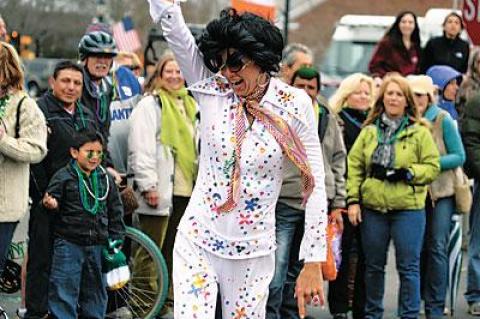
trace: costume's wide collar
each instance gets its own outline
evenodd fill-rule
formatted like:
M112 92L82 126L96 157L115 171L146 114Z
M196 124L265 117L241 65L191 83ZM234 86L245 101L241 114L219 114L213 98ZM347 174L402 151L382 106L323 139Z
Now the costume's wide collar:
M225 77L219 75L215 75L206 79L205 79L194 84L188 88L191 92L219 96L232 96L233 99L238 101L240 99L234 94L233 90ZM272 77L266 93L260 103L261 105L267 102L278 107L284 107L285 104L293 100L298 91L277 78Z

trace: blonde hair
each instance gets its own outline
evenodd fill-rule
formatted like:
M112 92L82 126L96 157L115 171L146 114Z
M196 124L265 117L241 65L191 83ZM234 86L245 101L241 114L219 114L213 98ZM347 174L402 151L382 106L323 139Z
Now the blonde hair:
M174 54L170 50L166 50L162 55L156 64L154 72L149 76L145 83L145 87L144 89L145 93L153 93L157 89L162 87L162 74L166 64L171 61L176 61Z
M132 52L123 51L119 51L115 57L115 60L120 61L124 60L125 59L131 59L133 63L132 67L133 66L142 68L142 64L138 55Z
M21 65L20 59L14 47L7 43L0 40L0 84L3 90L12 90L17 91L24 90L24 74Z
M370 108L373 100L374 86L373 79L365 74L359 73L354 73L343 80L337 90L334 94L329 100L329 104L334 113L339 113L346 105L349 96L357 90L362 82L365 82L368 86L370 90Z
M395 74L385 76L381 85L378 91L377 97L372 109L370 111L368 116L363 125L366 126L373 123L385 110L384 102L383 101L386 89L390 83L396 83L399 87L406 99L407 106L406 111L406 115L410 117L414 122L423 124L419 116L414 100L412 91L408 81L405 77Z

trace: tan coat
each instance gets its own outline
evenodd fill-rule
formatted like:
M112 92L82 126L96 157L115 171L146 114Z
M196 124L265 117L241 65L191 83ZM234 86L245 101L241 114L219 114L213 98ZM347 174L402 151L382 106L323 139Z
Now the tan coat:
M0 119L0 124L6 133L0 137L0 222L15 222L20 220L26 212L28 208L29 168L30 163L36 163L41 161L46 154L47 150L46 144L47 130L45 119L41 111L34 100L27 97L21 106L20 121L19 138L15 138L15 128L17 120L17 108L20 101L25 93L19 91L12 96L7 106L4 118Z

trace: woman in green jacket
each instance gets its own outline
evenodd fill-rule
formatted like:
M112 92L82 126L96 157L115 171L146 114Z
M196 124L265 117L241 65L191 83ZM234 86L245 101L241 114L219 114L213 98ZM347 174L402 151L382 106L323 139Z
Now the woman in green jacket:
M389 243L391 237L395 246L397 268L400 278L399 305L398 314L400 318L418 318L420 306L420 278L419 273L420 255L425 228L425 203L428 185L436 178L440 171L439 153L428 128L422 125L416 110L412 92L406 79L397 75L386 77L380 88L376 102L348 156L347 200L349 221L354 225L360 225L366 268L365 280L366 284L366 296L365 319L383 318L384 271Z

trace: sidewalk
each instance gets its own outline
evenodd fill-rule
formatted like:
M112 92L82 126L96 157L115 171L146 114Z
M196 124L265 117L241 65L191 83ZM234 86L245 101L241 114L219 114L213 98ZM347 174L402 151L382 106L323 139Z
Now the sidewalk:
M390 248L387 267L386 284L384 306L385 304L385 319L392 319L396 318L397 291L398 287L398 278L395 269L395 260L393 247ZM454 318L464 319L477 318L467 314L467 304L463 296L465 291L467 267L466 260L464 259L461 276L461 280L457 302L457 309ZM7 311L11 319L16 317L15 312L20 303L20 295L19 293L11 295L0 294L0 303ZM331 317L327 307L324 311L318 308L309 308L308 314L313 318L318 319L330 319ZM169 314L162 319L173 319L173 314Z

